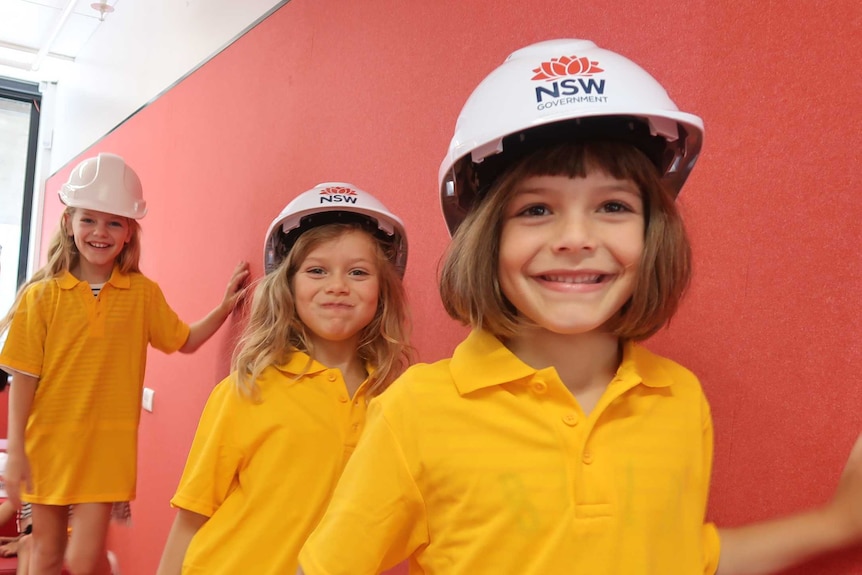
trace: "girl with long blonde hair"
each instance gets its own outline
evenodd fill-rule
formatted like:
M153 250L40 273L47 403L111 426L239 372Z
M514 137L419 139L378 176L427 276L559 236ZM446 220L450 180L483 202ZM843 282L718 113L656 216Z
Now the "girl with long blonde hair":
M296 571L299 548L322 515L340 473L363 431L367 401L384 391L410 361L407 306L402 280L408 246L402 222L368 193L346 183L321 184L295 198L270 226L264 250L268 274L256 288L250 319L235 353L233 373L216 387L205 406L179 487L171 503L178 510L158 570L159 575L205 573L209 575L243 573L282 575Z
M245 262L236 266L221 303L203 319L189 326L167 304L159 286L140 272L140 219L148 212L139 177L120 156L103 153L80 162L58 193L66 208L48 250L48 261L20 290L11 310L0 322L0 332L9 331L0 359L0 366L12 373L8 426L8 459L4 475L9 498L20 508L22 499L32 504L32 575L59 574L64 564L74 573L109 573L105 545L108 523L114 510L118 519L128 518L128 502L135 497L138 429L141 397L148 345L165 352L192 352L213 335L232 311L248 272ZM67 541L68 522L74 526Z

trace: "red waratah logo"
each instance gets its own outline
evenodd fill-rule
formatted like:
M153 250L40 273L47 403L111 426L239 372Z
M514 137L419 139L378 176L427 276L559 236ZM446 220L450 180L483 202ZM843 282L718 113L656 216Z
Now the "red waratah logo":
M549 61L542 63L539 67L531 70L536 74L530 79L551 81L561 77L570 76L592 76L593 74L605 71L598 66L598 61L592 61L585 57L570 56L563 56L558 58L553 58Z
M334 187L328 187L320 191L320 195L357 195L356 191L350 188L338 186Z

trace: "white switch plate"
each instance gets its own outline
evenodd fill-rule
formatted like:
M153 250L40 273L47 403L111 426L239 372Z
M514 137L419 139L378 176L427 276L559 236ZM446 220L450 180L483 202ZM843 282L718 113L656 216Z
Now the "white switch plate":
M154 390L150 388L145 387L143 388L142 405L143 409L149 412L153 411L154 394Z

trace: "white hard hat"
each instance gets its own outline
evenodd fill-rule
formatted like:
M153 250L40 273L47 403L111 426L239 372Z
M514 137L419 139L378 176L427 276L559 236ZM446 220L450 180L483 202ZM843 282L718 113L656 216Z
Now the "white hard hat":
M117 155L101 152L97 157L88 158L79 163L71 173L67 182L62 185L58 193L61 201L69 207L94 210L135 219L142 219L147 213L146 202L143 198L141 182L134 170L126 164L123 158Z
M327 224L357 222L369 224L377 237L393 245L392 260L399 274L403 276L407 259L407 237L402 221L373 196L351 184L340 182L321 183L295 197L271 223L265 237L264 254L264 268L266 273L274 271L286 256L299 236L309 229Z
M574 39L561 39L537 43L514 52L482 81L467 100L457 120L454 135L439 171L442 210L451 234L498 174L523 153L545 144L596 137L629 141L643 150L657 166L673 192L678 193L693 167L702 145L703 123L699 117L680 111L660 84L637 64L618 54L597 47L592 41Z

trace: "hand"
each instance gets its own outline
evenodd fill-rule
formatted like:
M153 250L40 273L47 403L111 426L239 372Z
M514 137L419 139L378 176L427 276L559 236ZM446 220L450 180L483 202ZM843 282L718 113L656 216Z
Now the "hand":
M183 353L192 353L209 340L227 319L240 299L245 293L243 286L249 276L249 267L247 262L240 262L235 268L227 286L224 298L206 317L190 325L189 336L179 351Z
M862 435L859 435L849 455L833 498L826 506L826 511L835 517L846 533L849 544L862 540Z
M245 293L244 286L247 282L250 272L248 262L240 261L235 268L228 284L222 304L223 308L230 313Z
M22 449L21 451L9 451L4 474L5 486L8 498L17 510L21 508L21 484L25 485L28 491L32 491L31 473L29 461Z

